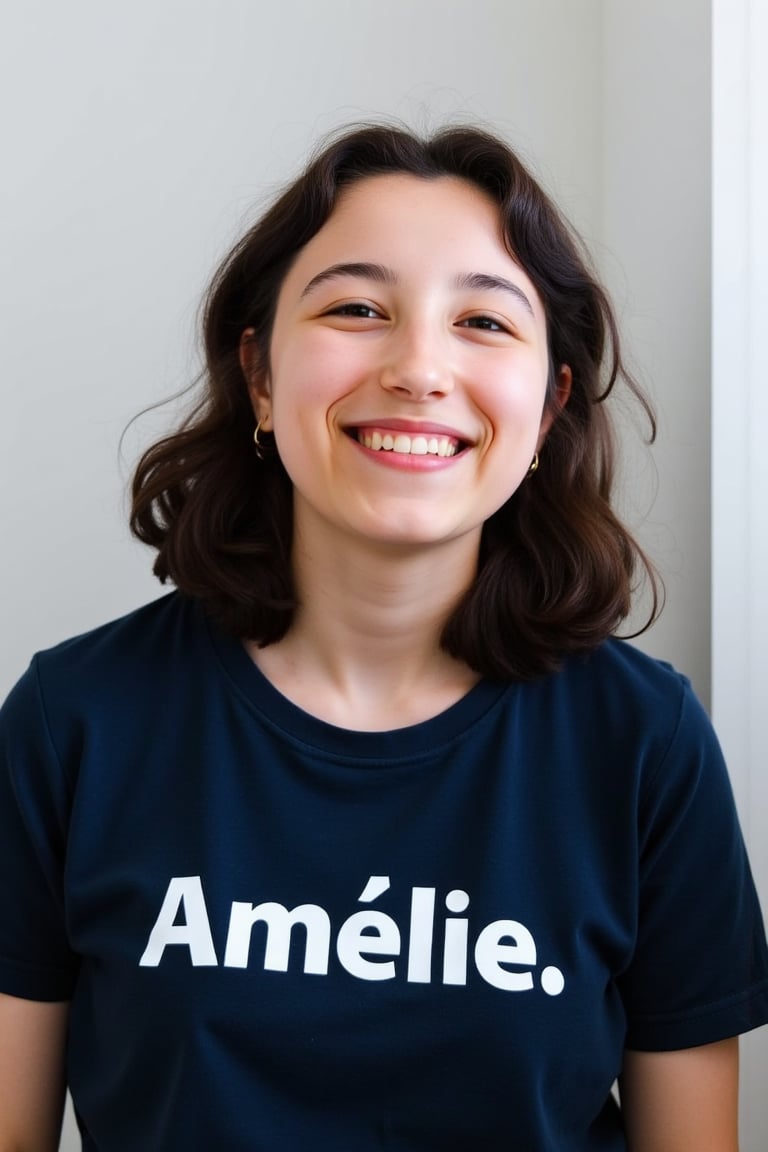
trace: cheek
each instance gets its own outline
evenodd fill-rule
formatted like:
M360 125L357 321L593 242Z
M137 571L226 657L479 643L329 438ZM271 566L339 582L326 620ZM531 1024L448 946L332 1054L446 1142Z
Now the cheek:
M514 371L500 373L488 381L480 401L495 428L498 435L516 440L526 439L533 430L538 431L543 416L547 393L546 377L538 368L534 371L528 372Z
M328 359L317 356L309 349L292 349L291 354L283 356L275 367L272 390L272 412L274 431L280 454L287 471L295 483L326 459L330 450L330 438L328 431L332 418L334 400L338 397L337 374Z
M274 402L285 409L291 406L306 414L322 405L330 405L350 387L355 378L356 370L355 359L348 349L343 353L328 340L308 339L300 342L294 342L289 350L274 365Z

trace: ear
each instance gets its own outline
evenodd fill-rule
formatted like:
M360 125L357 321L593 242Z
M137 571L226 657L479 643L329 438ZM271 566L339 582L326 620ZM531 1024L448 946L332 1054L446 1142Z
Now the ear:
M572 371L568 365L562 364L558 370L555 387L555 396L552 400L548 398L541 422L536 451L540 451L553 424L561 411L569 401L572 388Z
M269 376L263 367L259 349L253 328L247 328L242 333L239 345L239 362L246 382L251 403L255 417L265 431L271 430L271 392Z

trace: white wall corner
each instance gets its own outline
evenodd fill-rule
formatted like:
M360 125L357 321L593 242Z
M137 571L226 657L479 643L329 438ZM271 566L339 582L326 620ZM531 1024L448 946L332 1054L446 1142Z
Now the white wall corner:
M764 379L764 336L768 315L768 80L763 64L768 48L768 14L764 0L713 0L713 60L712 517L712 657L713 717L728 761L757 885L764 902L768 897L768 775L765 751L765 725L768 708L768 393ZM765 1070L768 1065L768 1029L763 1029L742 1039L742 1152L764 1150L768 1121Z

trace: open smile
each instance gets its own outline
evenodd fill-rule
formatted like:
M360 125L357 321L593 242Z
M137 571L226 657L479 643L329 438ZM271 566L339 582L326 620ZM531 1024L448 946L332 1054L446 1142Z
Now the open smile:
M453 457L468 445L457 436L430 428L406 431L395 427L361 425L346 429L347 433L365 448L375 452L393 453L404 456L429 456L443 458Z
M378 430L358 429L356 433L357 442L374 451L392 452L405 455L430 455L442 457L454 456L461 445L456 439L445 436L408 435L404 433L383 432Z

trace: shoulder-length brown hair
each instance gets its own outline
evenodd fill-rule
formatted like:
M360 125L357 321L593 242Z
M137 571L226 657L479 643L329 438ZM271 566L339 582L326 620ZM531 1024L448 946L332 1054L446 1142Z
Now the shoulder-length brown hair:
M146 450L133 478L130 525L136 537L158 550L153 570L162 582L170 578L183 593L200 600L221 628L265 646L282 638L291 625L296 605L291 566L292 486L276 451L259 460L253 448L253 415L239 359L239 342L246 327L255 329L255 342L267 358L278 293L293 259L330 217L342 189L370 175L397 172L424 178L459 177L484 191L498 206L507 246L536 286L546 311L550 363L548 404L556 405L555 374L562 364L572 369L572 389L568 405L557 414L542 453L541 466L484 525L477 578L444 626L442 647L487 677L524 679L554 669L566 654L590 649L612 633L629 612L635 576L645 569L657 602L654 570L610 506L614 467L614 437L605 401L620 376L643 405L655 433L652 411L622 362L616 323L608 298L591 271L570 227L513 151L495 136L472 127L450 127L424 140L399 127L375 125L344 132L325 146L221 263L210 286L203 313L205 360L202 395L181 428Z

